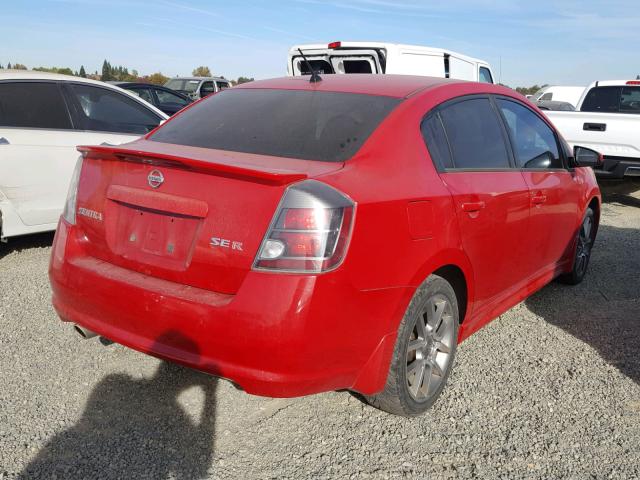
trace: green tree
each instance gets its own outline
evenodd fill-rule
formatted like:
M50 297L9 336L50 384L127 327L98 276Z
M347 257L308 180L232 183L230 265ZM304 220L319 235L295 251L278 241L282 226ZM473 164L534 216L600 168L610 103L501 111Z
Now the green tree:
M158 85L162 85L170 79L161 73L157 72L147 76L143 76L142 80L147 83L157 84Z
M10 62L7 64L7 69L12 69L12 66Z
M255 80L254 79L252 76L251 78L247 77L241 77L243 76L239 77L238 78L235 83L238 84L247 83Z
M105 59L103 63L102 70L101 80L104 81L108 81L113 80L112 75L112 70L111 66L107 60Z
M85 78L87 77L86 72L83 65L81 65L79 73L79 76Z
M17 63L13 65L13 69L22 70L28 70L28 68L23 64Z
M195 76L209 77L212 76L211 72L208 66L199 66L192 71L192 75Z

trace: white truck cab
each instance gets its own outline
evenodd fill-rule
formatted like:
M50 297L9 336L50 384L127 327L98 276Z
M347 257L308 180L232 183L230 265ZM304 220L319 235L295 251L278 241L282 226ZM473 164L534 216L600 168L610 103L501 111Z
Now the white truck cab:
M604 155L604 165L595 171L600 178L621 179L628 177L640 177L640 79L634 80L614 80L594 82L586 88L577 105L575 112L553 111L545 112L571 146L578 144L598 151Z
M359 73L416 75L458 79L491 83L495 83L491 67L487 62L444 49L423 46L373 42L332 42L327 44L317 44L295 45L289 51L287 70L289 76L310 75L310 71L300 52L301 49L314 70L321 74L352 74Z

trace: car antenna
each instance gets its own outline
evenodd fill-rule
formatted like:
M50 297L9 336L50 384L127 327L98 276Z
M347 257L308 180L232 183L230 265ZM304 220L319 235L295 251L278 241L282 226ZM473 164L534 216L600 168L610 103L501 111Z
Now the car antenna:
M311 73L310 83L315 83L321 81L322 81L322 79L319 74L315 71L306 57L300 48L297 49L305 62Z

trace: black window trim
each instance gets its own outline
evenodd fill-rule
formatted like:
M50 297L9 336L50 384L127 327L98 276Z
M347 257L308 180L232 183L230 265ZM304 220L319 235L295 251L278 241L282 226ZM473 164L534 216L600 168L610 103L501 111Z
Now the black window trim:
M480 172L507 172L518 171L519 167L517 166L511 142L509 138L508 133L501 115L492 99L493 94L483 93L465 95L453 98L437 105L424 115L420 124L420 136L422 137L422 125L427 119L436 114L443 128L450 154L452 163L454 164L454 168L443 168L432 158L433 165L439 173L457 173ZM488 100L491 106L501 130L509 164L509 166L502 168L461 168L455 167L455 162L448 135L440 116L440 111L450 106L464 101L483 98ZM428 147L423 137L423 141L428 151ZM430 151L428 156L432 157Z
M75 81L59 81L61 89L70 114L71 114L72 122L75 117L76 113L71 111L71 105L74 105L77 109L76 101L73 94L68 87L70 85L77 85L94 87L125 96L134 101L158 118L158 126L165 119L147 106L141 98L132 93L130 94L123 94L121 91L100 85L87 82ZM76 128L74 123L74 131L92 133L101 133L117 135L137 136L143 137L147 134L140 134L98 130L89 130Z
M77 131L72 113L66 96L61 85L66 82L52 79L4 79L0 80L0 84L27 83L39 83L37 84L46 83L55 84L62 98L71 127L68 129L52 128L34 127L1 126L0 128L5 129L28 130L42 131L65 132L65 133Z
M521 167L516 163L516 170L523 172L560 172L569 170L568 164L569 166L568 158L566 158L565 150L562 146L559 140L557 131L544 117L524 103L512 97L497 94L490 95L492 103L494 103L499 115L504 128L507 134L510 148L515 158L514 141L508 127L508 124L503 113L497 104L496 100L499 99L512 102L525 108L539 118L551 131L555 140L559 156L563 167L555 168L527 168Z

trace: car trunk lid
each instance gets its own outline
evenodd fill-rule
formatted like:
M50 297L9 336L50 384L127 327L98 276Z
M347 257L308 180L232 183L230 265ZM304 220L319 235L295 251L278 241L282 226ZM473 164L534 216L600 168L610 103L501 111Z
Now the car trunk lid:
M84 243L87 255L151 276L190 286L231 294L235 293L249 270L286 187L292 183L340 169L344 163L310 161L183 146L141 140L122 147L100 146L79 148L85 157L77 200L77 223L86 239Z

